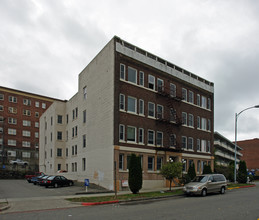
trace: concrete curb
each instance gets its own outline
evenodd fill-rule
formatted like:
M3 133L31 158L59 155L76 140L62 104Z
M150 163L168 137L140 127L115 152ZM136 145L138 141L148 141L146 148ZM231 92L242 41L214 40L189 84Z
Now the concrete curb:
M111 201L99 202L91 202L85 203L87 202L81 203L81 205L86 206L102 205L107 204L112 204L119 203L119 200L113 200L115 201Z
M254 187L257 185L253 184L255 185L242 186L236 187L232 187L226 188L229 190L241 188L245 188Z
M4 211L10 208L10 205L8 204L6 205L5 205L1 207L0 208L0 212Z

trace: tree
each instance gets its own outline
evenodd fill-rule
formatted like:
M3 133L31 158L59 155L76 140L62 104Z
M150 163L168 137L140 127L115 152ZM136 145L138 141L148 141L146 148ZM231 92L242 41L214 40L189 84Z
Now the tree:
M212 173L211 166L209 165L204 165L203 174L211 174Z
M171 190L171 185L174 178L179 178L181 176L182 170L182 166L183 166L181 162L169 162L162 166L162 167L160 171L160 174L165 178L170 181L170 192Z
M237 177L237 181L240 183L246 183L247 181L247 175L248 177L247 173L247 169L246 162L244 161L240 161L239 166L239 168Z
M132 154L130 158L129 165L129 175L128 177L129 187L133 194L135 194L139 192L139 191L142 187L142 173L141 162L140 157L139 157L134 154Z
M192 181L196 176L195 166L194 163L192 163L188 170L188 176L189 176Z

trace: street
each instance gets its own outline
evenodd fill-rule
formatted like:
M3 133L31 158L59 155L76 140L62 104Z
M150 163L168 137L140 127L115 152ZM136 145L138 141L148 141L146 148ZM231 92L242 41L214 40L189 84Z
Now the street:
M19 219L23 220L32 219L79 219L91 219L96 220L103 219L107 220L112 219L169 219L200 219L198 220L216 219L220 220L224 219L257 220L259 217L259 182L256 187L240 189L228 190L225 195L216 194L212 194L205 197L196 196L186 197L177 197L156 201L150 201L135 203L131 203L84 207L62 208L55 208L47 210L11 212L12 213L4 213L0 214L0 220L6 220Z

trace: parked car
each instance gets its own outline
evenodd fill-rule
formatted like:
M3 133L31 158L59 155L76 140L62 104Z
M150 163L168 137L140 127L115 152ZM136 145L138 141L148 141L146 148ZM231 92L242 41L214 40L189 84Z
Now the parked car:
M59 176L60 175L56 176L52 176L48 177L45 181L44 179L44 184L47 189L50 186L57 188L57 187L62 186L70 186L74 185L74 182L71 180L70 180L63 176Z
M224 194L226 189L227 189L227 182L225 176L221 174L206 174L204 175L198 176L191 182L185 185L183 188L184 193L188 195L191 194L199 194L206 197L207 193L218 192L219 192L222 194Z
M44 176L39 180L38 178L38 185L43 186L45 185L45 180L49 177L51 176L46 175Z
M31 183L34 183L32 184L37 185L39 180L41 180L41 177L42 179L45 175L44 173L43 175L37 176L31 178Z
M40 176L45 174L42 172L35 172L34 174L30 175L25 175L26 180L30 183L31 183L31 178L34 177Z
M15 159L17 160L12 160L8 161L11 163L9 164L16 165L22 165L27 166L29 163L26 161L21 160L19 159Z

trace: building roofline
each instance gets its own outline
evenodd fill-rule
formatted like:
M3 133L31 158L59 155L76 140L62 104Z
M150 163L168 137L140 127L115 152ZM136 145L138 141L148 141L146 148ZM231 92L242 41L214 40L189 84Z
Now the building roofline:
M234 146L235 146L235 143L231 141L219 133L220 132L214 131L214 136L217 135L228 142L230 144ZM241 147L237 145L237 148L240 148L238 149L243 150L243 148L241 148Z

